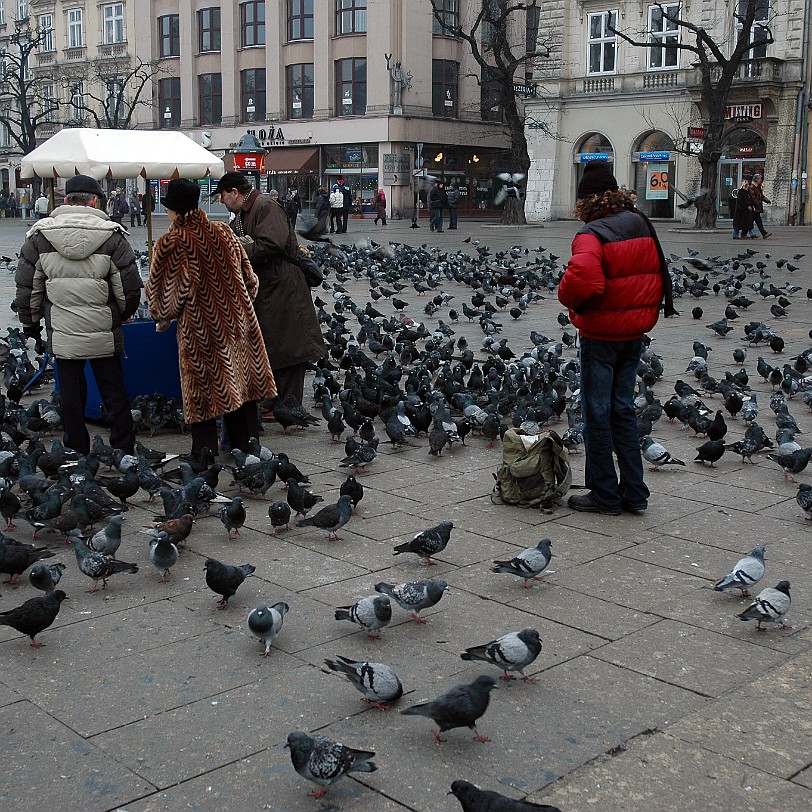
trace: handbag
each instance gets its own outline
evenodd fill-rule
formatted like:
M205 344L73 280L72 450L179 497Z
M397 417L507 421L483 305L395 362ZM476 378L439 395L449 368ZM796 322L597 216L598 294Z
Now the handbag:
M306 283L311 288L320 287L324 281L324 277L321 269L311 256L301 253L296 260L303 272Z

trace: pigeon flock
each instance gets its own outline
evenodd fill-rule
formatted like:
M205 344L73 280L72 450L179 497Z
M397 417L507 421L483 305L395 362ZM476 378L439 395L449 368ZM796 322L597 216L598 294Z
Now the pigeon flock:
M160 395L138 397L131 405L141 441L132 457L108 447L98 435L84 458L61 444L58 392L47 392L54 377L38 349L15 327L0 342L5 395L1 395L0 506L6 529L0 536L0 569L13 587L0 596L0 624L13 628L39 649L39 635L57 621L61 605L86 578L87 592L116 592L131 575L152 592L177 582L177 572L214 594L224 615L242 611L246 636L259 640L262 657L270 658L298 621L295 594L247 606L239 591L247 578L267 589L285 578L274 572L273 544L289 539L339 557L353 542L349 537L381 490L364 486L380 468L404 467L402 495L410 495L409 460L419 455L434 465L454 464L472 453L492 471L499 467L499 439L510 426L536 432L555 427L576 460L583 442L577 340L555 297L564 263L545 248L495 251L470 238L453 251L363 240L354 245L319 244L312 249L326 279L313 298L325 340L325 354L311 369L312 405L277 399L263 433L249 448L172 460L183 423L182 405ZM676 304L714 334L659 354L656 330L646 342L638 371L637 412L641 454L653 477L712 477L735 466L744 476L759 463L778 489L793 487L800 512L812 520L811 443L797 423L812 406L812 344L789 357L784 348L800 343L784 326L812 297L787 280L804 256L775 260L748 248L730 257L670 256ZM427 717L435 724L434 741L458 744L455 728L469 728L478 742L492 741L478 730L491 702L501 703L496 679L487 672L459 684L418 685L410 673L396 673L385 654L403 638L402 610L421 626L429 622L421 613L455 597L447 577L467 535L436 508L422 525L391 528L392 555L406 579L380 581L331 610L335 621L351 622L372 651L367 660L336 653L325 661L324 680L334 674L348 680L372 708L384 710L410 696L402 715ZM395 756L377 741L378 754L315 733L292 730L285 745L295 772L315 785L318 798L345 775L386 769ZM539 681L527 671L543 652L539 629L479 628L471 617L470 639L457 642L460 660L499 669L503 680ZM505 591L521 584L527 598L544 601L543 576L560 545L551 522L546 537L503 557L482 573ZM729 616L786 629L792 575L777 566L750 604ZM721 574L711 588L747 599L765 577L772 541L764 538ZM553 809L454 779L450 792L465 810ZM240 564L243 539L259 531L266 536L270 559ZM744 322L746 310L762 298L769 301L770 320ZM203 526L219 528L219 547L194 550ZM316 439L320 461L294 453L300 435ZM325 469L339 477L330 490L323 487ZM52 562L70 544L74 555ZM665 368L681 356L687 367ZM718 608L709 594L707 612Z

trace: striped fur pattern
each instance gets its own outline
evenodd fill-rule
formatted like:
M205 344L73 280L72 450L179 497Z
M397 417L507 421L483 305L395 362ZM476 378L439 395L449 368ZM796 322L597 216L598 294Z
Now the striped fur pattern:
M198 209L178 219L156 245L145 291L150 311L157 322L177 320L180 374L185 420L191 423L200 422L235 410L245 403L276 396L276 387L252 302L257 293L258 281L244 250L227 225L210 221L202 210Z

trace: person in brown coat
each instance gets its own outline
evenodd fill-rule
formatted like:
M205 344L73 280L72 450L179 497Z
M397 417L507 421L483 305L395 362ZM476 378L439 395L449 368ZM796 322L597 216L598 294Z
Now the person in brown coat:
M199 456L204 448L216 449L218 441L216 418L222 416L233 446L246 450L250 436L257 437L260 429L257 402L276 395L276 385L252 303L258 291L258 282L245 251L232 231L226 224L209 221L204 211L198 208L199 185L191 181L179 179L169 182L166 196L160 199L172 221L170 229L156 244L145 292L148 306L159 330L165 329L176 319L184 418L192 430L192 456Z
M764 212L764 203L772 203L764 194L763 189L763 177L759 174L755 174L750 185L749 191L753 207L753 215L754 223L765 240L772 235L772 232L766 230L762 220L762 215Z
M387 225L386 209L387 205L385 193L383 189L378 189L374 197L373 204L376 212L376 216L374 222L377 226L379 219L381 220L383 227Z
M253 189L248 179L239 172L228 172L220 179L215 190L228 210L235 214L231 226L245 250L259 281L259 289L254 304L262 335L274 374L279 398L285 401L291 394L301 403L303 396L305 373L308 363L314 361L324 353L325 347L310 291L298 262L299 250L296 234L281 207L268 197Z
M753 226L754 221L752 200L749 192L750 182L748 179L743 179L737 194L735 211L732 224L733 232L733 239L747 238Z

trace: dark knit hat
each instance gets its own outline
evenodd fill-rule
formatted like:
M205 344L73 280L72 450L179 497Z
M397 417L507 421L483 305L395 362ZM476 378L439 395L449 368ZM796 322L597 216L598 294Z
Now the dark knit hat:
M65 195L76 194L85 194L94 195L100 198L104 196L103 190L98 181L89 176L79 174L67 179L65 186Z
M197 183L186 179L174 179L169 182L167 186L167 191L165 196L160 197L160 201L163 206L179 214L185 214L198 208L200 193L200 188Z
M579 199L587 198L593 195L602 195L608 190L618 191L618 184L606 161L594 160L585 164L583 175L577 190L577 195Z

